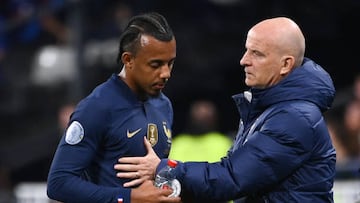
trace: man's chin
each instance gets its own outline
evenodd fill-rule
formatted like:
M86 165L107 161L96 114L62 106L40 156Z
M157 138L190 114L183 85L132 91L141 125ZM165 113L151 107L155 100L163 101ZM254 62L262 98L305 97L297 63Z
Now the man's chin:
M160 95L161 91L161 90L157 91L153 91L150 93L149 94L150 97L158 97Z
M245 80L245 84L249 87L253 86L252 85L251 81L247 80Z

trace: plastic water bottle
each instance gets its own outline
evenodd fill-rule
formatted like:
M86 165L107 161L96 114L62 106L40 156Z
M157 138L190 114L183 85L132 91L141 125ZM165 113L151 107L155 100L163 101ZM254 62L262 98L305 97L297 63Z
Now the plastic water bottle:
M170 187L173 191L172 194L169 195L169 197L176 197L180 195L181 187L180 183L176 178L172 172L173 169L177 166L177 162L174 160L169 159L166 166L159 171L156 175L154 185L159 188L164 189L170 189Z

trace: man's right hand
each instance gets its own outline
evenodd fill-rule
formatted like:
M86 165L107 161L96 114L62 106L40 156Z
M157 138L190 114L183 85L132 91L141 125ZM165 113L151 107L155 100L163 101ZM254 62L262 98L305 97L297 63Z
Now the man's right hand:
M140 186L131 190L131 203L181 203L181 198L179 197L167 197L172 193L172 189L161 189L154 186L153 181L148 180L144 182Z
M143 157L123 157L119 159L117 164L114 165L114 169L118 170L117 177L121 178L125 178L132 179L131 181L124 183L123 187L130 187L135 186L141 184L147 180L154 180L155 174L156 169L161 160L156 154L153 149L149 141L144 136L144 143L147 150L147 155Z

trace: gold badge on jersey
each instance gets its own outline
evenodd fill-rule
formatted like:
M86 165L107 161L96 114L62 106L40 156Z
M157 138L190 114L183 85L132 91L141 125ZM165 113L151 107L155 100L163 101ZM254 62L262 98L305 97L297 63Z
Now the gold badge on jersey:
M163 126L164 132L168 138L169 139L171 139L172 136L171 129L167 128L167 123L165 122L163 122Z
M148 124L147 133L147 138L153 147L158 141L158 132L157 125L152 123L150 123Z

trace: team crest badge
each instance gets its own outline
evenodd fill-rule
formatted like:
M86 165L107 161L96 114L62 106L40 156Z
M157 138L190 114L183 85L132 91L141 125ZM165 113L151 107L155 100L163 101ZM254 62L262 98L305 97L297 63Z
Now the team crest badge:
M84 135L84 130L81 124L77 121L73 121L70 125L66 131L65 142L71 145L79 144L78 143L83 139Z
M165 122L163 122L163 128L165 135L169 138L167 139L171 139L172 135L171 131L168 127L167 129L167 123Z
M158 141L158 132L157 125L152 123L150 123L149 125L148 123L147 134L147 138L153 147Z

